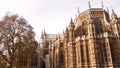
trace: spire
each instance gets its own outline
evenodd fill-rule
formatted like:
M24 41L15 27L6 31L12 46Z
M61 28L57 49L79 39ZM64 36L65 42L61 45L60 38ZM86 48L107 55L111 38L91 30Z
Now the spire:
M41 39L43 39L43 30L41 33Z
M103 0L102 2L101 0L102 10L104 7Z
M68 29L66 25L66 32L68 32Z
M64 33L64 28L63 30L63 35Z
M75 23L77 20L77 15L75 15Z
M58 33L58 39L60 39L60 33Z
M43 34L46 35L45 29L44 28Z
M107 11L109 15L109 8L107 6Z
M90 1L88 1L89 9L89 18L91 18L91 9L90 11L91 8Z
M71 17L71 21L70 24L73 24L73 21Z
M114 9L112 9L112 14L111 18L114 19L112 18L117 18L117 15L114 11Z
M79 6L78 8L78 16L80 12L79 10Z
M46 29L42 30L41 37L41 39L45 38L46 34L45 30Z
M89 9L91 9L91 6L90 1L88 1Z
M112 9L112 14L115 14L114 9Z
M56 40L58 40L58 37L56 33Z
M41 35L43 35L43 31L42 30Z
M72 17L69 25L69 30L74 30L75 27L73 22Z
M70 27L74 25L72 18L71 19L69 26L70 26Z

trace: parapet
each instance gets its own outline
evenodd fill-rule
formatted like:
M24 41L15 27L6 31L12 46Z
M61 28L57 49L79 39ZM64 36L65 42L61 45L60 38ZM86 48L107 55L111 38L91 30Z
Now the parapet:
M76 37L75 41L84 40L90 39L89 38L88 34L87 36L85 35L80 36Z
M118 37L118 35L115 35L111 33L105 32L103 33L102 33L95 35L85 35L79 36L75 38L75 43L76 41L85 40L89 40L91 38L99 38L112 37Z

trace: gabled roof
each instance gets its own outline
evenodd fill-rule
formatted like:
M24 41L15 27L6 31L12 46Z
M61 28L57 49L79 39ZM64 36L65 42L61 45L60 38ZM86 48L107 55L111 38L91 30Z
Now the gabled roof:
M46 34L46 39L49 40L54 40L59 37L58 34ZM60 35L60 39L61 39L63 35L61 33Z

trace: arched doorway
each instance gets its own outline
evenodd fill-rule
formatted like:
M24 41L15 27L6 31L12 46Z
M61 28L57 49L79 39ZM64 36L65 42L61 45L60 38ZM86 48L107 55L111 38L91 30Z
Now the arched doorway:
M43 56L39 55L38 60L39 58L39 64L38 68L46 68L46 60Z
M103 32L102 21L101 20L97 18L97 19L94 20L94 22L95 30L96 34L102 33Z
M47 54L43 55L41 51L45 50L43 49L45 48L40 48L36 50L38 54L38 66L36 67L41 68L50 68L50 67L49 54ZM48 50L49 50L49 49L48 48Z
M43 62L43 68L47 68L45 66L45 62Z

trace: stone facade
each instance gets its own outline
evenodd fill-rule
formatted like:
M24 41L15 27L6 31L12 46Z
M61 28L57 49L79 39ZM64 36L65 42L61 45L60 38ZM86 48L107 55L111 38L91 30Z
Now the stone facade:
M37 50L38 50L38 55L39 53L38 58L38 67L37 68L52 68L53 64L52 62L53 60L52 61L53 57L52 59L53 53L51 51L51 46L52 42L56 41L58 38L58 36L61 40L62 36L63 35L57 34L48 34L44 31L46 30L42 31L42 32L40 40L39 46ZM51 65L51 63L52 63L52 64ZM48 66L49 66L50 67L48 67Z
M67 29L63 32L63 36L61 37L60 38L58 34L58 37L53 41L51 41L51 43L49 47L52 50L49 52L50 58L50 62L51 68L119 68L120 66L120 29L120 19L114 11L112 8L112 13L110 18L109 11L104 10L102 5L102 8L91 8L90 3L89 4L89 9L81 13L78 10L78 15L75 20L74 23L72 19L71 20L68 27L65 28Z

